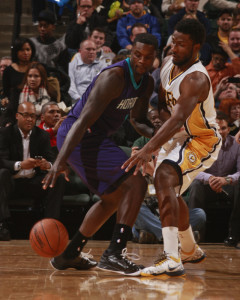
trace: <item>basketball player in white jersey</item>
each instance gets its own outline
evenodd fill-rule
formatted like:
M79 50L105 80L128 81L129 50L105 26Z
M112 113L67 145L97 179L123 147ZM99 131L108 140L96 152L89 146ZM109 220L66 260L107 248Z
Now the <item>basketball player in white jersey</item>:
M160 71L161 85L159 91L159 107L161 118L166 121L145 146L124 163L123 167L128 171L136 164L135 175L141 167L144 175L146 166L154 151L161 148L157 160L154 183L159 203L160 217L163 225L164 253L158 259L153 266L143 269L141 275L145 276L166 274L170 276L180 276L185 273L183 263L195 263L200 262L205 258L205 254L195 241L189 222L188 210L186 204L180 195L187 189L193 179L199 172L208 168L217 158L221 145L221 138L217 130L215 106L210 80L206 70L198 59L198 54L205 37L205 31L202 25L195 19L186 19L179 22L175 29L171 46L172 56L166 58ZM178 238L181 245L181 252L178 248Z

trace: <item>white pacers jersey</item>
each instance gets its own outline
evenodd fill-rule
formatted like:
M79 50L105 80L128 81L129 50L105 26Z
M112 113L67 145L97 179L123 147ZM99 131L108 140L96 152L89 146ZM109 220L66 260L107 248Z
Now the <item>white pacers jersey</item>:
M210 86L209 94L205 101L198 103L191 114L187 119L182 129L177 133L168 142L164 144L159 152L157 162L156 168L163 162L171 164L177 169L178 174L182 175L180 181L182 180L178 193L183 193L197 174L205 169L210 167L213 162L217 159L218 154L221 144L221 138L217 130L216 113L214 106L214 99L212 89ZM175 106L180 96L180 85L183 79L189 74L196 71L204 73L210 81L210 79L204 66L198 61L185 71L173 77L174 64L172 63L172 59L169 59L163 67L160 74L162 86L165 91L165 97L168 110L171 114L174 112Z

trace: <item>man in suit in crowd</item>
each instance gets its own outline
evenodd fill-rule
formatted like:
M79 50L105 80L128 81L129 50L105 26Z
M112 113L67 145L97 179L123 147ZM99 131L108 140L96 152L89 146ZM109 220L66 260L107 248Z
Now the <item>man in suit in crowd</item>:
M44 190L42 188L42 181L47 171L51 169L52 164L54 160L54 155L51 148L49 133L35 126L36 116L35 106L30 102L24 102L19 105L16 115L17 125L6 127L0 129L0 240L10 240L10 234L6 224L10 214L8 203L11 198L16 198L29 197L34 199L34 205L38 206L44 204L44 217L59 219L60 215L60 208L65 186L65 182L64 177L60 176L55 187Z

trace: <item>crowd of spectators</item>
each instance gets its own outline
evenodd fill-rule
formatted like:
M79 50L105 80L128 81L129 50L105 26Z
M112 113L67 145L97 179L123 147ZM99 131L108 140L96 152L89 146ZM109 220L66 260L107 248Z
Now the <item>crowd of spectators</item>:
M35 108L30 119L34 121L34 126L27 133L31 134L31 130L37 126L49 133L49 142L56 153L56 133L66 114L82 95L98 72L117 61L127 58L131 52L132 44L137 34L147 32L156 36L159 46L158 57L154 63L152 72L155 82L154 92L148 107L157 108L157 92L160 81L159 72L162 60L166 56L171 54L171 36L178 21L184 18L196 18L203 24L206 30L206 40L199 54L199 58L208 71L214 93L216 109L223 112L228 117L229 135L235 135L238 143L240 123L240 1L214 0L123 0L116 1L98 0L73 0L65 1L69 10L69 19L65 26L65 33L60 37L54 37L57 27L61 22L61 11L57 1L33 0L32 5L32 16L33 26L37 26L39 35L28 38L21 36L13 42L11 55L1 58L0 62L1 80L2 85L0 93L0 138L4 139L6 127L19 128L21 134L21 118L25 119L32 106L23 106L25 102L29 102ZM119 145L131 147L138 136L126 119L124 126L114 138ZM6 219L10 216L6 207L4 218L0 211L0 240L10 238L9 232L6 233ZM4 160L15 159L14 157L7 157L3 144L0 148L0 163ZM32 157L31 150L25 158L26 152L15 158L23 162ZM18 169L16 164L12 164L9 170L15 180ZM240 239L240 234L234 237L234 243ZM234 185L234 183L225 181L226 185ZM31 165L32 171L35 166ZM0 167L5 169L6 165Z

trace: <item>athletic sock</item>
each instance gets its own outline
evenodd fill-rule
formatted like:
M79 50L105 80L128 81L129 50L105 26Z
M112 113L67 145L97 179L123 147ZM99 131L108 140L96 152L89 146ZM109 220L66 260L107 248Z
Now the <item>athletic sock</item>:
M181 244L181 248L183 251L184 252L191 252L193 250L196 243L194 237L191 226L189 226L189 228L187 230L183 231L179 231L179 239Z
M65 250L62 254L63 257L67 259L72 259L79 256L79 255L83 248L86 244L89 238L88 238L83 235L78 231L76 233L70 242Z
M176 227L172 227L166 227L162 228L162 232L164 244L164 252L169 255L174 257L177 258L179 257L178 250L178 228Z
M113 235L109 246L108 249L105 250L104 255L108 255L107 256L117 252L117 253L121 253L122 251L122 249L126 248L127 242L129 240L130 240L132 234L132 230L130 226L122 224L116 224L114 228Z

